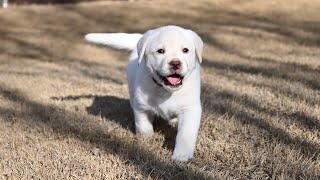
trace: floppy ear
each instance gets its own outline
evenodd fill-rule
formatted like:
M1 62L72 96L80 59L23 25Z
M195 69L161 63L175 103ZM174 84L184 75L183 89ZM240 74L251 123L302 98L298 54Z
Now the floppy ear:
M188 30L189 33L192 37L193 42L195 49L196 56L200 64L202 61L203 45L203 42L199 36L194 32L190 30Z
M139 64L141 63L143 56L144 58L145 51L147 46L150 41L152 32L152 30L150 30L146 32L138 42L137 46L138 58L138 62Z

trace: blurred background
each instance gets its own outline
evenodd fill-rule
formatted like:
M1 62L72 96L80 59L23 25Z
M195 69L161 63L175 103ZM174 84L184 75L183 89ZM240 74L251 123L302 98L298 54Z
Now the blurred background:
M107 1L105 0L6 0L8 1L13 4L21 4L19 5L23 4L27 5L28 4L58 4L75 3L84 2L103 1ZM113 0L116 1L121 1L119 0ZM5 0L2 0L2 2L5 1ZM122 0L124 1L126 0Z

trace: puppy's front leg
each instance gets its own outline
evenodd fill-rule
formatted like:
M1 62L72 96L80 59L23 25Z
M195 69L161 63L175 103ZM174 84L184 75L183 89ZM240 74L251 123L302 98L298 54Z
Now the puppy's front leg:
M153 135L154 133L153 126L152 122L153 124L154 115L150 112L142 111L138 110L134 110L135 125L136 129L136 133L141 135L146 136L148 137Z
M172 157L173 160L178 161L186 161L190 160L193 156L196 144L197 137L199 128L200 127L201 113L201 105L196 105L198 106L185 110L178 118L178 130L174 151Z

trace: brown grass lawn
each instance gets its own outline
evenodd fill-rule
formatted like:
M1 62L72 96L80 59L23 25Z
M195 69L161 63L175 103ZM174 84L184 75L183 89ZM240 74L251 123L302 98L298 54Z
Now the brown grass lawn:
M61 5L46 5L12 6L0 11L0 179L320 179L320 2L316 0L303 1L299 0L241 1L236 0L214 1L151 1L117 2L111 1ZM170 160L174 144L176 130L160 120L155 124L156 134L150 139L142 139L134 136L133 116L129 104L125 73L125 68L129 53L85 43L82 36L89 32L144 32L149 29L168 24L174 24L193 29L202 37L205 43L205 49L202 76L202 100L204 112L195 157L190 163L175 163Z

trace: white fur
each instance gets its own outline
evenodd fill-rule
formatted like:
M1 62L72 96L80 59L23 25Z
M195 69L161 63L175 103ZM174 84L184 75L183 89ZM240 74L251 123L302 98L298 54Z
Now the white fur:
M143 36L135 34L104 34L100 36L99 34L87 35L86 39L93 42L119 48L130 49L134 43L137 48L132 48L132 52L127 69L127 76L129 85L130 97L130 101L134 114L135 119L136 133L148 136L151 136L154 132L152 123L155 115L160 116L168 121L178 119L178 131L174 151L172 157L173 160L182 161L187 161L192 158L195 150L197 136L200 124L201 114L200 89L200 66L203 43L199 36L192 31L175 26L166 26L146 32ZM162 76L170 75L170 70L169 63L173 58L178 59L182 62L182 69L180 73L184 77L182 85L178 87L167 86L157 74L158 73ZM156 53L159 48L165 49L165 54ZM181 52L183 48L188 48L190 52L186 53ZM154 80L163 86L157 85ZM124 40L128 37L128 41Z
M124 49L131 50L137 47L137 43L142 36L142 34L134 33L136 34L118 33L90 33L84 36L86 41L98 44L110 46L119 49Z

